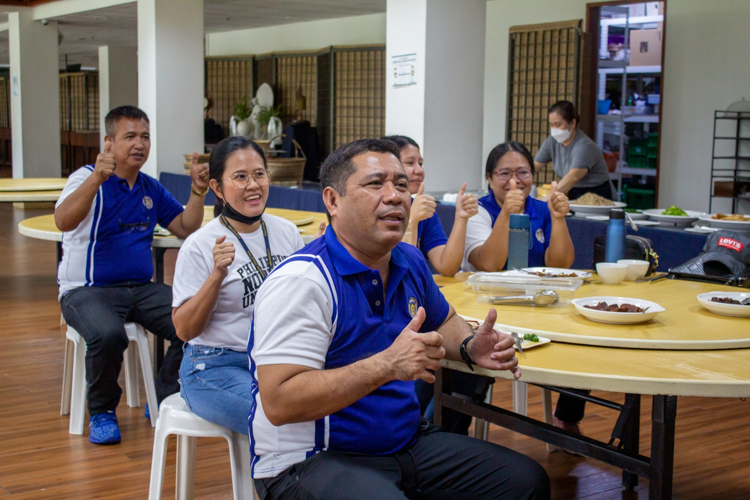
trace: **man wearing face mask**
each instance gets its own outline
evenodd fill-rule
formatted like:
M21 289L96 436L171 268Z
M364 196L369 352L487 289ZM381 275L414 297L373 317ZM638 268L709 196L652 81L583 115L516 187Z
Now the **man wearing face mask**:
M575 200L586 193L591 192L609 199L614 196L606 164L601 150L584 132L579 129L580 117L574 105L567 101L558 101L549 108L549 121L551 128L551 135L543 143L534 159L535 168L542 169L548 162L553 162L554 172L560 179L557 190L567 195L570 200Z

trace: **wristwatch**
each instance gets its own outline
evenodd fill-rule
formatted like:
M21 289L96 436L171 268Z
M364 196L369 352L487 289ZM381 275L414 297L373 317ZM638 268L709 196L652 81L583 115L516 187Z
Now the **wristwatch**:
M474 362L469 355L467 349L468 343L473 339L475 335L470 335L461 343L460 348L460 354L463 360L467 365L471 371L474 371L473 366Z
M197 191L193 184L191 184L191 192L196 195L199 196L203 197L204 196L208 193L209 189L209 187L205 187L207 188L202 192Z

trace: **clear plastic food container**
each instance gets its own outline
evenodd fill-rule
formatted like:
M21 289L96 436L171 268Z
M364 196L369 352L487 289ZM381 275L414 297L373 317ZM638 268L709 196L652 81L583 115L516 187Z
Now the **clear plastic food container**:
M499 305L525 305L549 307L567 307L575 296L575 292L582 284L584 280L568 278L552 278L533 276L509 276L504 273L480 273L470 275L466 283L471 287L479 301Z

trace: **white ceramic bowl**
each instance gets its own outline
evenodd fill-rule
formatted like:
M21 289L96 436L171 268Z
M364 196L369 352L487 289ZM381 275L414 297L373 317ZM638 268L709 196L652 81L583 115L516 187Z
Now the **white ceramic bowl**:
M624 279L628 281L634 281L641 278L645 277L649 267L650 262L643 260L633 260L626 259L616 261L620 264L624 264L628 266Z
M622 202L613 202L615 205L607 206L583 205L570 204L570 209L576 212L576 215L586 216L587 215L604 215L608 216L611 209L618 208L625 208L626 204Z
M734 292L709 292L707 293L699 294L697 298L699 302L703 307L716 314L739 317L750 317L750 305L727 304L718 302L712 302L711 297L728 297L736 300L741 301L750 297L750 293Z
M705 212L701 212L685 210L687 216L681 216L663 215L662 212L666 209L650 209L642 211L652 219L656 221L668 224L683 225L687 225L697 220L701 217L706 215Z
M613 324L634 324L649 321L665 309L658 304L653 302L640 299L623 297L598 296L596 297L591 297L575 299L571 302L582 315L590 320L602 323ZM648 308L645 313L623 313L590 309L584 306L594 306L600 302L605 302L608 304L621 304L625 303L634 305L641 308Z
M615 263L597 263L596 266L597 273L604 284L620 284L625 279L626 273L629 267L627 264Z

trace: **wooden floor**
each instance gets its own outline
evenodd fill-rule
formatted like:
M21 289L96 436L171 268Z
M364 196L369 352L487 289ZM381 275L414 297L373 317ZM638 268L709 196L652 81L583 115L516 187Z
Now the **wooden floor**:
M104 447L89 444L87 436L68 435L68 417L59 415L64 345L64 337L59 328L60 313L55 276L55 243L30 239L17 234L16 225L24 218L51 212L47 210L18 210L7 204L0 204L0 394L0 499L7 497L30 499L96 498L129 499L147 497L154 432L140 408L128 408L123 399L118 411L123 440L119 445ZM678 403L674 499L750 499L750 402L735 399L681 398ZM548 454L543 443L492 426L491 440L531 456L545 467L552 479L554 499L622 499L647 498L648 481L643 480L635 493L626 491L620 485L620 471L595 461L573 456L561 451ZM199 439L196 479L196 498L232 498L227 446L223 440ZM598 439L607 439L617 416L613 411L591 406L582 426L587 434ZM650 398L643 399L641 452L648 455L650 435ZM174 497L174 446L172 442L169 454L163 496ZM512 406L509 382L499 381L494 392L494 403L508 407ZM536 418L542 418L540 391L530 387L529 415ZM595 393L601 396L623 401L620 394Z

